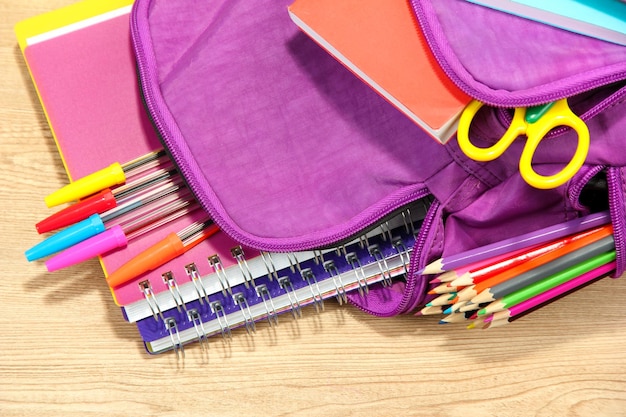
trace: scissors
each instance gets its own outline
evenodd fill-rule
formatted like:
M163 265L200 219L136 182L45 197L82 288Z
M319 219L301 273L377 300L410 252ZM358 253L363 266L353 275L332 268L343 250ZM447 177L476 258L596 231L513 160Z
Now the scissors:
M554 188L568 181L582 167L588 153L590 141L589 136L589 130L585 122L572 112L565 98L557 101L540 106L515 108L512 122L500 140L490 147L482 148L476 147L469 139L470 124L484 103L475 100L471 101L461 114L457 135L459 145L462 151L470 158L477 161L490 161L500 157L519 135L526 135L527 141L523 149L519 163L520 174L529 185L541 189L547 189ZM567 126L572 128L578 133L578 143L575 153L569 163L559 172L553 175L545 176L539 174L532 168L532 160L538 146L550 130L560 126Z

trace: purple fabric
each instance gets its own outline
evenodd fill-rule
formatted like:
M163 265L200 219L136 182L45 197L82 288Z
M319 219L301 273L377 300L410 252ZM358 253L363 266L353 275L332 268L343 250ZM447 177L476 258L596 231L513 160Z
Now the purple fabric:
M177 147L187 147L189 158L181 162L190 166L188 178L194 184L199 198L210 210L220 225L230 230L237 240L268 249L291 249L295 244L314 246L336 238L350 229L358 229L398 207L423 187L423 180L448 163L445 150L297 29L285 11L290 1L256 2L196 2L181 9L176 2L145 2L149 11L150 33L161 92L183 140L175 142ZM420 153L433 162L429 165L405 156ZM182 36L180 32L189 32L195 36Z
M544 102L569 96L614 81L626 78L626 47L580 35L468 2L464 0L411 0L412 6L441 65L449 68L457 83L472 96L484 102L506 103L510 107L527 105L531 102Z
M137 0L133 12L134 38L142 71L144 93L157 104L152 114L164 140L201 203L230 235L248 245L266 250L297 250L328 243L351 234L420 195L426 189L437 199L421 232L412 259L413 271L435 258L574 218L587 210L578 204L576 193L589 178L584 174L609 166L626 166L625 122L623 101L626 90L619 84L591 91L591 84L625 79L626 49L570 37L542 27L458 0L414 1L416 11L433 49L454 80L471 94L498 103L541 101L548 96L576 92L569 102L588 122L593 138L587 166L570 183L553 190L533 190L519 176L517 166L524 140L517 141L500 159L486 164L466 159L453 140L445 147L435 142L297 29L285 11L291 0L211 1ZM426 278L411 274L405 285L374 289L366 300L350 297L364 310L384 317L409 311L422 303ZM575 142L572 132L560 133L541 145L536 160L538 172L549 173L570 159ZM474 143L493 143L504 132L510 114L501 109L485 108L473 125ZM617 223L623 224L623 169L609 169L612 191L612 212ZM623 253L625 244L618 238L617 247Z

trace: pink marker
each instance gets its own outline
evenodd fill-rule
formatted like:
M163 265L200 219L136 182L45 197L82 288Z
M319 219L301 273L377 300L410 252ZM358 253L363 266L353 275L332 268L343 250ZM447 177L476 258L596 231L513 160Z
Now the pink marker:
M102 232L74 245L46 261L46 268L51 272L68 267L120 248L126 247L129 241L196 210L199 206L190 195L183 199L176 199L159 209L153 210L144 217L125 224L117 224Z

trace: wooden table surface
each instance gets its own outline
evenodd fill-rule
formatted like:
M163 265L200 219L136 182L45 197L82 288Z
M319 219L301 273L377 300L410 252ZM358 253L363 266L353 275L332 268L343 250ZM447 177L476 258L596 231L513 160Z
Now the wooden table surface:
M346 416L400 415L431 416L626 416L626 280L603 280L498 330L468 330L455 325L439 325L437 317L372 318L351 307L340 307L331 301L319 316L310 307L299 322L286 317L275 330L262 323L253 338L238 330L230 343L211 338L207 354L197 346L188 346L184 362L171 353L155 356L146 355L135 327L127 323L113 302L97 261L59 273L47 274L43 263L27 263L23 251L40 241L33 224L49 214L42 197L67 182L64 171L15 39L12 26L20 20L69 4L72 0L0 0L0 183L1 278L0 416L229 416L234 415Z

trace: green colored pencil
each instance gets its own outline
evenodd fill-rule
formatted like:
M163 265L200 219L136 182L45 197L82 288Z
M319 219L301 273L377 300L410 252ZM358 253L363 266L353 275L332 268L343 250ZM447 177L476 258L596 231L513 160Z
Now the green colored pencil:
M579 264L572 266L524 288L520 289L493 302L484 308L478 311L478 315L482 315L494 313L511 307L539 294L601 266L615 260L616 254L615 250L598 255Z

